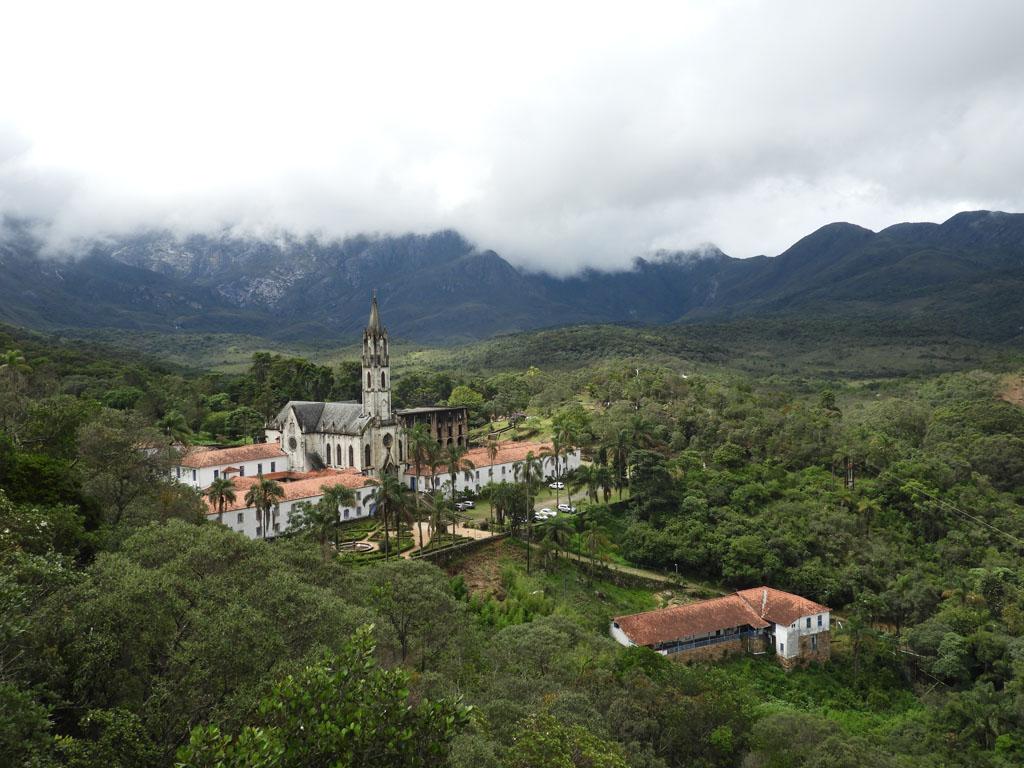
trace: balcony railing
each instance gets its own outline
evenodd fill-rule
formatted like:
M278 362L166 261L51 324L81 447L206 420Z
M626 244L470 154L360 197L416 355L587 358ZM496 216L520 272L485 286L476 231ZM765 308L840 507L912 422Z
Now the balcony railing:
M672 654L717 644L745 637L766 636L766 631L762 629L751 629L718 636L683 642L679 642L657 648L658 651L668 654Z

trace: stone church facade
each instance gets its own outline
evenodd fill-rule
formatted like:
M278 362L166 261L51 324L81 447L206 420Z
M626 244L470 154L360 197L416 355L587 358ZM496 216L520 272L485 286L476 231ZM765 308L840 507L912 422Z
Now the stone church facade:
M369 322L364 332L362 350L362 402L323 402L289 401L268 424L266 430L267 443L277 443L287 456L292 471L305 472L328 468L352 468L370 476L378 476L383 472L400 472L405 458L405 448L401 429L392 405L389 341L387 329L381 324L377 300L375 294L372 299Z

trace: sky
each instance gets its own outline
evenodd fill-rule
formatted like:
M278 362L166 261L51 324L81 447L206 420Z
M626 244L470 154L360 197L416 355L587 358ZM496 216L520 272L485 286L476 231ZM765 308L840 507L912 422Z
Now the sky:
M657 250L688 250L712 243L732 256L774 255L825 223L847 220L876 230L900 221L941 221L964 209L1024 210L1024 4L1018 0L805 2L801 1L456 3L228 2L34 2L8 3L0 25L0 213L40 219L54 249L85 238L160 226L181 233L230 229L258 236L284 230L332 237L454 229L519 266L564 274L586 266L612 270Z

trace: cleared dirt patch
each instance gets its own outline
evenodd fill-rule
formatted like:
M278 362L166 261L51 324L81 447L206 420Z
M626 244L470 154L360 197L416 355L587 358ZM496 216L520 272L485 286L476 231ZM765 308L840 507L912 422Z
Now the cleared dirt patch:
M1006 377L1004 386L1000 393L1002 399L1015 405L1024 406L1024 375L1016 374Z
M444 569L450 576L461 575L470 594L483 596L492 595L501 601L505 595L501 574L503 564L509 562L525 564L525 551L511 544L505 539L501 539L488 546L484 546L462 557L444 564Z

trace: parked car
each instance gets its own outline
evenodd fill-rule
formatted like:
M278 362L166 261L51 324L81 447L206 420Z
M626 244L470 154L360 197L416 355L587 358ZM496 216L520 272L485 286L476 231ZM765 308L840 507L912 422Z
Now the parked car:
M575 513L577 510L577 508L567 503L560 503L557 507L558 511L565 513Z
M549 508L544 508L534 513L535 520L546 520L556 515L557 512Z
M565 483L558 481L549 483L549 489L562 490L565 488Z
M475 508L475 502L471 500L464 500L462 503L464 509L471 509Z
M455 505L456 510L461 511L472 508L473 504L472 502L457 502Z

